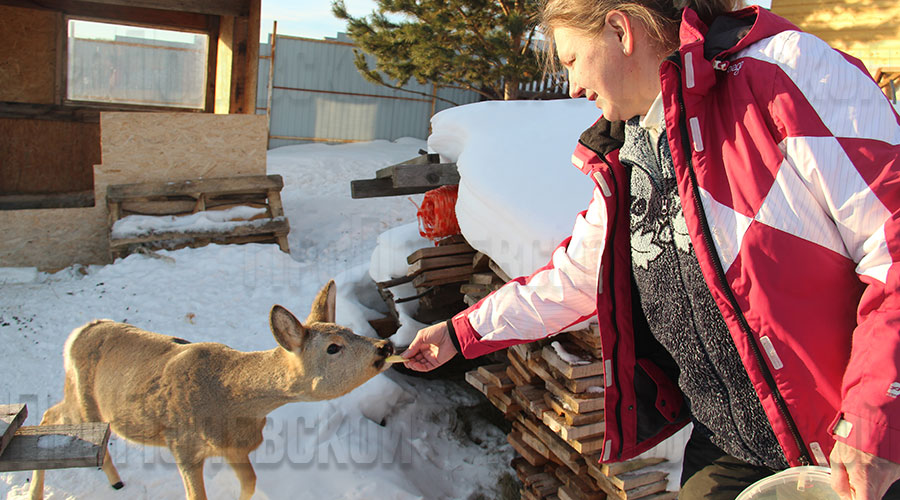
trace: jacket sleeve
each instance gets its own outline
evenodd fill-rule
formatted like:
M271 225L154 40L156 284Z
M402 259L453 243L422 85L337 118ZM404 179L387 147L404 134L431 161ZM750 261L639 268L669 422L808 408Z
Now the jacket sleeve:
M578 214L571 236L564 241L553 251L550 262L529 276L514 279L469 308L457 314L450 320L451 330L456 335L461 353L467 358L474 358L513 345L532 341L556 334L595 315L597 306L599 260L604 248L607 225L607 211L602 194L595 188L592 200L587 210Z
M834 428L835 438L857 448L900 463L900 282L900 148L900 121L895 111L859 61L831 49L823 42L810 35L797 32L787 32L773 38L761 51L761 57L767 57L781 69L771 108L783 131L782 150L795 178L783 175L779 182L788 183L797 182L793 189L807 189L834 224L828 231L835 232L833 250L852 259L864 288L857 310L857 326L853 332L849 362L844 373L841 390L841 412ZM808 217L806 224L815 228L817 221ZM828 236L815 236L828 242Z

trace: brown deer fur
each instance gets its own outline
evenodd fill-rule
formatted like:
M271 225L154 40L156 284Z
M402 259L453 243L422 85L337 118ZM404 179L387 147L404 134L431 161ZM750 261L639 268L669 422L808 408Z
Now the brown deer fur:
M169 447L183 480L188 500L206 500L202 468L207 457L222 456L231 465L241 484L240 500L249 500L255 489L256 477L248 455L260 445L267 413L290 402L324 400L342 396L385 369L385 360L394 350L389 342L362 337L334 323L335 286L332 280L318 293L305 324L300 322L288 311L277 304L270 312L270 326L279 346L269 351L240 352L218 343L188 343L178 338L148 332L127 324L104 320L94 321L72 331L64 347L65 380L63 400L45 413L41 424L69 424L94 421L110 423L112 430L124 439L143 444ZM103 468L113 488L123 487L107 450ZM43 499L44 471L35 471L31 486L31 499Z

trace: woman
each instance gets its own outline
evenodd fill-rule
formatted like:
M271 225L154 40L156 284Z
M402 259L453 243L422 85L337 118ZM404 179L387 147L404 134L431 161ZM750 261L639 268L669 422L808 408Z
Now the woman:
M860 63L758 6L733 12L733 2L695 0L682 10L654 0L546 0L541 21L569 75L570 95L594 100L605 115L580 138L572 161L595 181L594 199L546 267L508 284L446 323L422 329L405 355L408 367L429 371L460 352L469 359L514 344L544 338L594 315L599 323L605 366L606 441L601 455L604 461L626 460L654 446L691 420L695 428L686 450L680 498L732 499L749 484L778 470L804 464L831 466L833 487L846 499L900 498L890 487L900 476L900 354L900 294L898 290L900 209L900 119Z

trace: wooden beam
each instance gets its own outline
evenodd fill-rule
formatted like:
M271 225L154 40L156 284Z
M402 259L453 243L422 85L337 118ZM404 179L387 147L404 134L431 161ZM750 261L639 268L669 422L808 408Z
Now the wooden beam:
M75 208L90 207L94 206L95 200L93 191L80 191L82 192L64 193L40 194L8 195L0 195L0 210L15 210L38 209L65 208Z
M122 184L109 185L107 189L107 200L120 202L138 199L182 195L196 193L205 193L209 195L216 195L236 193L245 193L251 191L259 191L267 193L271 191L280 191L283 186L283 180L281 176L276 174L261 176L242 176L202 179L173 182Z
M5 404L0 406L0 454L1 456L16 432L21 426L27 416L27 409L25 404Z
M216 81L215 89L215 114L230 114L232 83L232 76L234 61L234 38L235 18L231 16L221 16L217 44Z
M238 70L232 74L234 84L232 96L233 104L231 113L252 114L256 113L257 96L259 72L259 62L261 10L261 0L244 0L249 3L247 16L239 18L240 37L235 55Z
M381 179L373 179L351 180L351 198L356 199L404 195L425 193L433 188L431 187L395 188L390 178L385 178Z
M254 236L262 234L274 233L277 238L277 234L286 234L290 231L287 219L274 219L261 224L257 224L250 221L229 229L228 232L214 231L162 232L124 238L110 238L110 249L120 249L135 244L151 243L158 241L190 239L204 239L212 241L225 241L244 236Z
M455 162L446 164L399 164L381 169L376 172L376 178L390 178L394 188L421 187L435 188L445 185L459 184L460 178Z
M164 28L176 28L189 31L206 32L208 24L209 13L198 13L196 9L183 11L149 8L141 2L132 2L128 0L119 0L114 4L101 1L59 0L0 0L0 4L43 10L57 11L70 16L89 18L93 20L108 22L116 22Z
M113 10L120 7L138 9L213 15L232 15L237 16L248 15L250 0L98 0L82 1L60 0L0 0L0 4L57 10L62 10L58 6L88 6L96 10Z
M40 469L54 469L78 467L102 467L110 434L109 424L105 423L84 423L71 425L51 425L22 427L16 433L6 450L0 458L0 472L5 472Z

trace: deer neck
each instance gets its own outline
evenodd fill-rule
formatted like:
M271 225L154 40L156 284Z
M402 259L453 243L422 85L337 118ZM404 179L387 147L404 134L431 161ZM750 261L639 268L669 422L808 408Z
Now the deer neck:
M306 381L307 377L299 364L291 362L289 353L280 347L273 350L241 353L222 377L222 384L230 390L235 408L241 415L262 417L284 404L302 400L303 385L309 386L310 382Z

